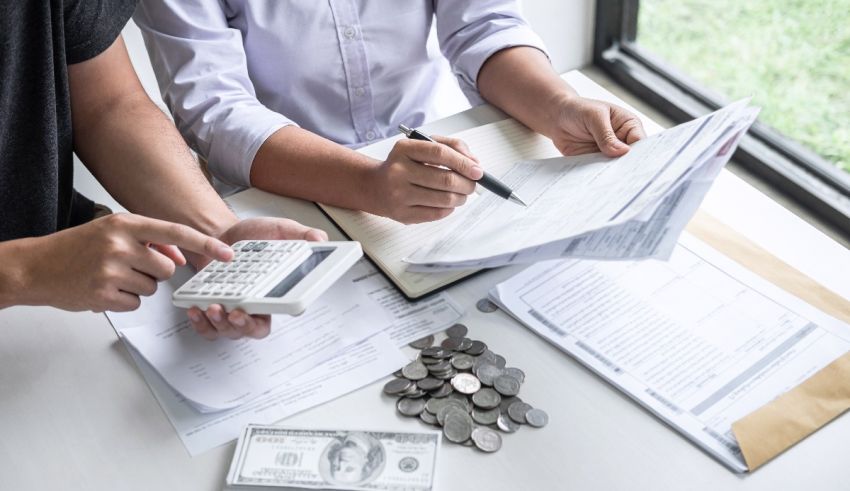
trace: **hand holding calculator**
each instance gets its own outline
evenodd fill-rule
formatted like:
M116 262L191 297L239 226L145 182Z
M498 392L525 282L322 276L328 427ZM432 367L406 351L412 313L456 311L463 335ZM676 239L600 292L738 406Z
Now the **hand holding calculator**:
M239 308L250 314L284 314L297 315L303 312L307 306L334 283L363 256L359 242L310 242L298 240L256 240L236 242L232 247L236 255L230 262L212 261L173 294L173 304L179 307L196 307L204 309L213 304L220 304L228 311Z

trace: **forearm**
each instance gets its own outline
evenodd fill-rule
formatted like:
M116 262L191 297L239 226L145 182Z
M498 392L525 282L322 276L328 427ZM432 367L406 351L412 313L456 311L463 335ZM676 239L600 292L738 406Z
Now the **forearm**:
M120 203L132 212L189 225L205 233L216 235L234 223L236 218L208 183L192 154L171 122L143 92L121 98L106 106L85 124L75 124L75 148L81 159L95 176Z
M235 217L207 182L175 127L148 98L130 62L121 36L111 46L94 58L68 67L74 134L74 147L83 162L115 198L130 211L191 226L204 233L217 235L234 222Z
M27 279L27 270L24 258L24 254L27 248L27 243L37 239L28 239L30 238L0 242L0 262L5 265L0 270L0 309L16 305L26 305L32 303L29 298L33 293Z
M266 140L257 153L252 164L250 175L252 186L277 194L295 197L350 209L375 210L374 191L369 187L370 177L380 162L296 126L288 126L279 130Z
M556 127L555 121L560 115L551 109L561 107L564 100L576 97L575 91L555 72L546 56L537 49L529 47L514 47L497 52L486 61L479 73L477 82L480 95L490 103L504 111L535 131L550 137L551 129Z

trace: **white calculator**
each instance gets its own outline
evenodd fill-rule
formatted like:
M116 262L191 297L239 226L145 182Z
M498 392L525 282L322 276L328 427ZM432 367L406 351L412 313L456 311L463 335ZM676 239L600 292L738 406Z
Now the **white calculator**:
M310 242L298 240L256 240L238 242L232 245L235 255L231 262L212 261L173 294L173 304L179 307L197 307L203 309L213 304L221 304L228 311L239 308L250 314L300 314L362 257L362 250L359 242Z

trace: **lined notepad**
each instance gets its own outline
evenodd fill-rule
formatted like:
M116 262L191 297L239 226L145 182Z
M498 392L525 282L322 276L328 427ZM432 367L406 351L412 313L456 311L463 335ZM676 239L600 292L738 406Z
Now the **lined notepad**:
M433 240L450 230L453 222L460 219L469 207L461 207L448 217L440 221L411 225L405 225L390 219L362 212L320 205L327 215L352 239L360 242L364 251L394 284L410 299L418 298L443 288L478 271L477 270L455 271L444 273L418 273L405 271L408 265L402 261L424 244ZM517 161L552 157L560 155L549 139L530 130L514 119L507 119L502 121L481 126L452 135L466 142L487 172L501 178ZM385 159L396 140L386 140L360 149L362 153L381 160Z

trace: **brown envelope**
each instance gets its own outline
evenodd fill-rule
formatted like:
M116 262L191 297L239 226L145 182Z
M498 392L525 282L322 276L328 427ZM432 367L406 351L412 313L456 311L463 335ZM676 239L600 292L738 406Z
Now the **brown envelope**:
M850 408L850 351L796 387L733 424L732 428L749 470L753 471L827 424ZM698 212L688 226L688 231L732 259L769 281L834 317L850 323L850 302L774 256L736 231L704 212Z

